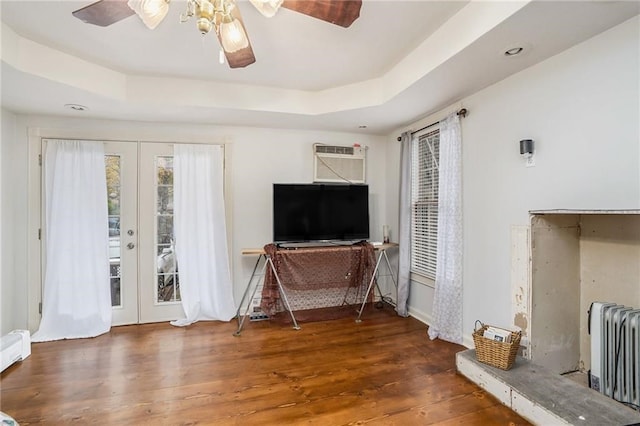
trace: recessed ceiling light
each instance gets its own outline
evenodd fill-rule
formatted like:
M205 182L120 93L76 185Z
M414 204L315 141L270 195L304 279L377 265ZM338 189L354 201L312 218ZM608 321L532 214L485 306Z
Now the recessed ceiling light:
M75 111L84 111L89 109L88 107L78 104L65 104L64 107Z
M523 52L524 48L522 47L512 47L514 48L507 49L504 53L504 55L508 57L515 56Z

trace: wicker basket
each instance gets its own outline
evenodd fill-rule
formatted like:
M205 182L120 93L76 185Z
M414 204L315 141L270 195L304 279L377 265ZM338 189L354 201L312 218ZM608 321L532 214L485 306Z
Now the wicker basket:
M511 342L507 343L500 342L488 339L483 336L484 331L490 326L482 324L480 321L476 321L476 326L473 334L473 338L476 350L476 357L480 362L505 370L509 370L514 364L521 338L521 332L511 332ZM479 323L480 328L477 327Z

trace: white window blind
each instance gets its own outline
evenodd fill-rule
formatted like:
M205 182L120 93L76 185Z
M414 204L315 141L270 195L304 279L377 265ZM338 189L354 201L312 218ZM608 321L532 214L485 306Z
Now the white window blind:
M437 235L438 217L438 175L439 153L439 130L433 130L419 136L414 140L412 150L412 199L411 250L411 272L419 274L435 280L436 268Z

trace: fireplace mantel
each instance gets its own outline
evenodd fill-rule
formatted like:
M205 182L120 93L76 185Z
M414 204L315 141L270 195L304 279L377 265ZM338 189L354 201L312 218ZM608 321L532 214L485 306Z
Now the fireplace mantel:
M626 210L624 209L620 210L610 209L553 209L549 210L533 210L529 212L532 215L568 214L571 215L607 215L611 214L618 215L640 215L640 210L630 209Z

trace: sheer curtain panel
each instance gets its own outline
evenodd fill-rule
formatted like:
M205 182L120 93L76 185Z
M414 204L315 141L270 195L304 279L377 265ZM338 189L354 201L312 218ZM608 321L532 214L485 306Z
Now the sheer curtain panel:
M182 305L186 318L170 323L177 326L186 326L200 320L216 320L227 321L234 317L236 312L231 282L226 232L223 177L224 157L223 147L215 145L196 145L174 144L174 227L176 242L176 255L180 280Z
M94 337L110 330L112 315L109 272L107 196L104 151L102 142L47 140L45 147L44 157L45 219L44 248L46 261L45 265L41 323L39 329L31 338L35 342L65 339Z
M435 291L433 305L433 322L429 328L429 335L431 339L439 338L455 343L462 343L462 255L463 251L462 228L462 176L461 161L462 147L460 123L458 115L455 112L440 122L439 187L437 253Z
M408 303L410 285L411 241L411 168L412 136L411 132L404 132L401 136L400 193L399 220L399 272L398 283L397 306L396 308L398 315L405 317L409 316L408 315L407 301Z

